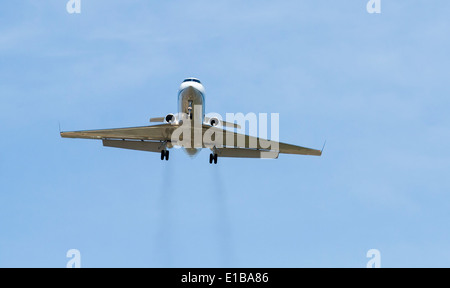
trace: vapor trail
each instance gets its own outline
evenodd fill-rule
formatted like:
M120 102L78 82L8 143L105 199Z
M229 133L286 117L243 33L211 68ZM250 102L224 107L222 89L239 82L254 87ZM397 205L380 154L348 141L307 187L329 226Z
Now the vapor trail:
M211 178L215 180L215 188L217 188L213 191L217 204L217 219L218 223L217 227L218 231L217 235L219 236L219 248L221 251L220 255L221 257L221 266L226 267L231 267L233 256L232 252L231 233L230 220L228 210L226 188L225 190L224 184L223 177L221 172L219 166L212 167L213 173L213 178Z
M161 256L160 262L162 267L172 267L173 265L172 245L171 241L172 237L171 233L172 229L171 208L171 199L173 188L172 182L173 172L172 165L169 163L172 161L167 161L169 162L163 163L165 167L163 167L162 172L162 181L160 190L159 201L159 210L160 218L159 224L156 243L157 243L157 253Z

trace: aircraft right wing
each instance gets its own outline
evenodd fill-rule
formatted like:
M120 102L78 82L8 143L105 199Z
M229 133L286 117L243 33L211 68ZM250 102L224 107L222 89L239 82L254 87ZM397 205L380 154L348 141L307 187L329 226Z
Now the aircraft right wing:
M205 147L211 148L215 147L218 152L219 157L259 158L278 158L278 153L287 154L321 156L323 151L314 149L263 139L218 128L205 125L203 127L204 140Z

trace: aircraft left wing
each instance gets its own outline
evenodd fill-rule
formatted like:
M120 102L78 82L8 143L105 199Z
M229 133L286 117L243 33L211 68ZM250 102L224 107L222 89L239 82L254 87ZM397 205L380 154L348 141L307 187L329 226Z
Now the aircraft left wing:
M165 141L170 141L172 133L179 126L168 124L163 124L159 125L138 127L122 128L114 129L92 130L79 131L65 132L60 133L61 137L66 138L96 139L111 139L134 140L142 140Z

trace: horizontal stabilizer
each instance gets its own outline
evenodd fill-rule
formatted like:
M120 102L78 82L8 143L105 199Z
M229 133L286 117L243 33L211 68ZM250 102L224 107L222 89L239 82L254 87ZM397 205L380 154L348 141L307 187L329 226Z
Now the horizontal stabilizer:
M227 122L226 121L222 121L222 125L226 127L232 128L241 129L241 126L239 124Z
M165 117L156 117L154 118L150 118L150 122L156 122L161 123L165 122Z
M232 128L241 129L241 127L240 125L236 123L232 123L220 120L219 121L219 125L221 125L225 127ZM212 121L210 120L215 118L210 118L206 117L205 120L206 123L210 125L211 125L210 121Z

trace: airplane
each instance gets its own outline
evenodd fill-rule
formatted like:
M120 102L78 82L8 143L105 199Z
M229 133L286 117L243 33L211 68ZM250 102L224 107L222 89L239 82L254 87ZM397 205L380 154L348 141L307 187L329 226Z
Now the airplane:
M102 140L103 146L160 153L162 160L169 161L169 149L176 147L181 147L191 156L196 155L200 149L210 148L209 164L217 164L219 157L230 158L266 158L277 159L280 154L289 154L321 156L323 150L318 150L269 140L237 133L224 128L240 129L240 124L223 121L217 117L205 117L205 89L199 78L185 78L178 90L178 113L149 119L153 123L158 122L162 124L147 126L111 129L60 132L60 136L64 138L74 138Z

